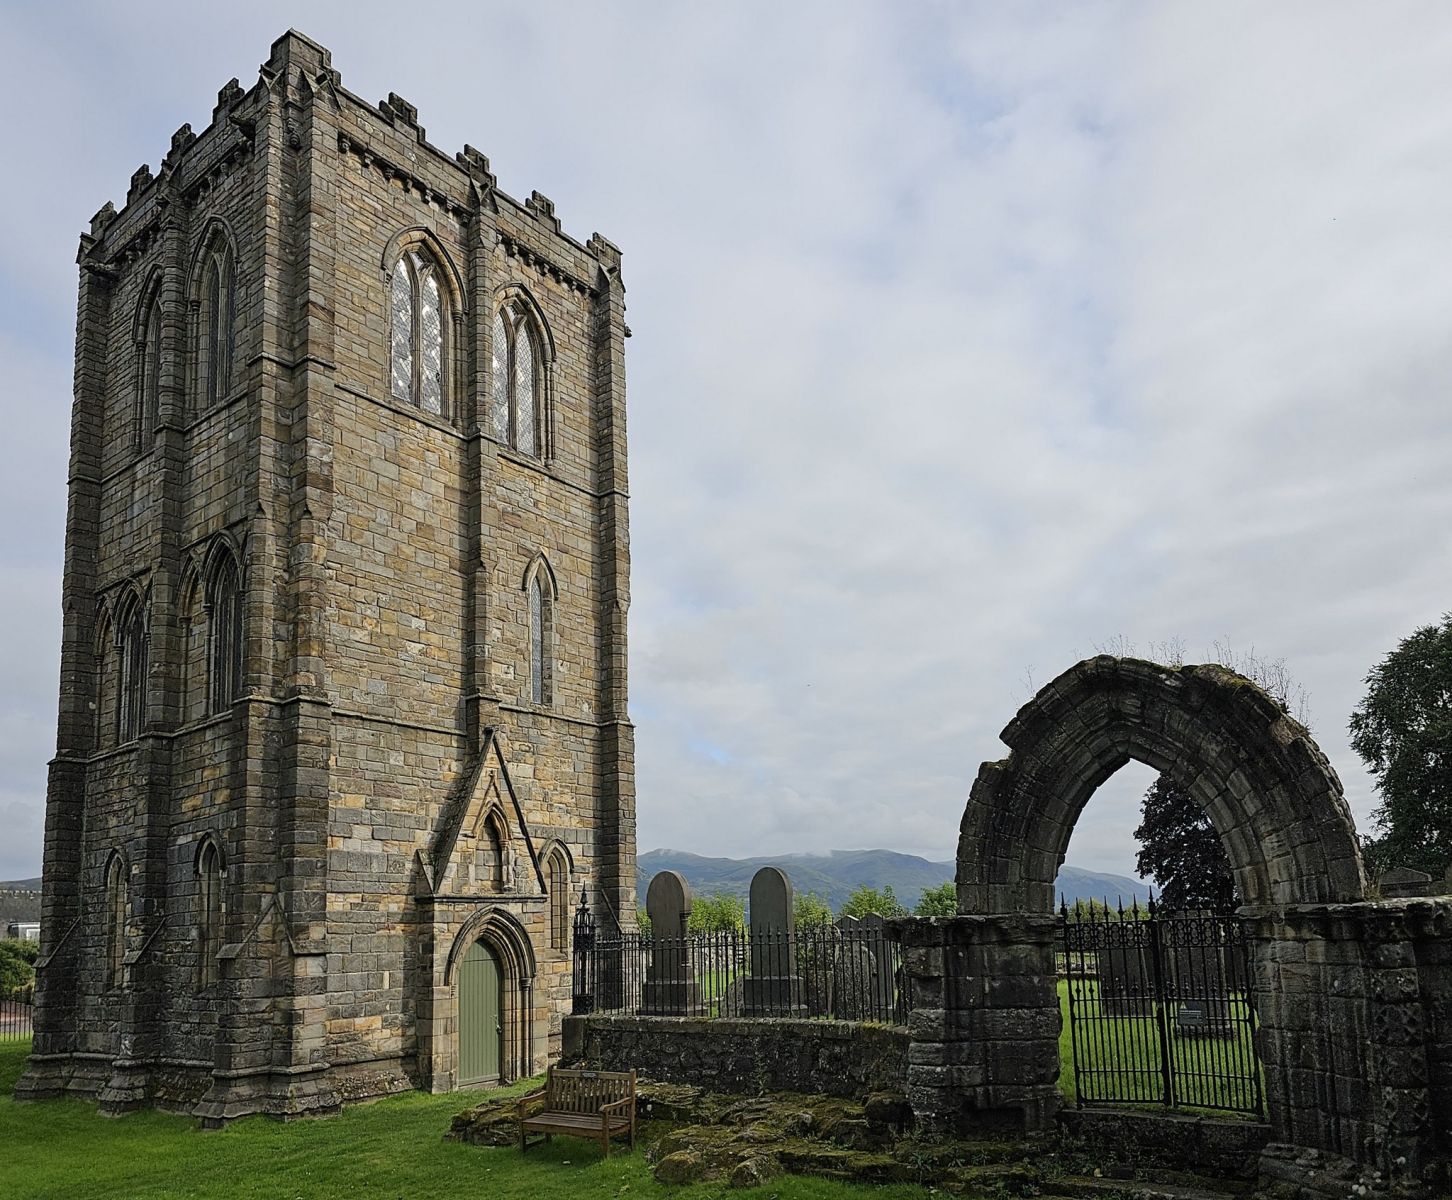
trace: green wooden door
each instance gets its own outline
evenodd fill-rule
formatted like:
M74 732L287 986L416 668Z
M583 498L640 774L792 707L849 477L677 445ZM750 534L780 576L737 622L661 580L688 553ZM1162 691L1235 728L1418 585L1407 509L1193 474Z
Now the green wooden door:
M496 1081L500 1074L501 1040L501 976L498 961L493 953L480 942L476 942L467 951L460 966L458 984L459 1032L459 1061L458 1084L465 1085Z

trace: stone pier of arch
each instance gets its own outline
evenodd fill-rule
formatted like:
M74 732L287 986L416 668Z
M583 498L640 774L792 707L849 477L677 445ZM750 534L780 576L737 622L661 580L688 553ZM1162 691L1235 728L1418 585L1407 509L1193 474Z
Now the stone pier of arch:
M1101 655L1072 667L1029 702L1001 734L1010 756L981 767L962 821L957 860L958 916L893 921L914 993L907 1086L920 1126L947 1134L992 1128L1034 1131L1052 1126L1060 1107L1053 884L1079 813L1100 784L1132 758L1170 775L1202 802L1231 859L1252 941L1254 998L1273 1144L1264 1161L1268 1174L1306 1150L1408 1181L1443 1177L1452 1166L1452 896L1370 901L1352 819L1334 770L1304 727L1252 682L1220 666L1168 666Z

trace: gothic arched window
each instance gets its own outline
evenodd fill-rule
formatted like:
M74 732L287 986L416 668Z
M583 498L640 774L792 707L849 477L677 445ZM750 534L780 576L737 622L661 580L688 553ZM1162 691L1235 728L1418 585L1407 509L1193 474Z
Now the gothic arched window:
M100 613L96 641L96 669L94 699L94 729L96 749L104 750L113 747L118 728L117 703L119 694L117 640L109 609L102 606Z
M555 846L546 859L546 886L549 910L550 944L554 949L567 949L570 923L569 898L570 883L568 862L560 846Z
M553 630L553 597L548 585L548 574L542 566L533 573L528 586L529 628L529 682L531 702L537 705L549 705L552 701L551 647Z
M146 308L138 351L136 441L138 450L145 450L146 439L155 433L159 412L162 331L160 291L158 287L153 293Z
M216 843L208 837L197 859L197 912L198 982L203 986L216 982L218 975L217 957L221 947L223 908L222 890L223 870L221 852Z
M145 605L138 602L132 605L120 624L117 641L118 667L117 726L117 740L120 745L134 740L139 736L144 721L149 652Z
M234 349L234 262L230 248L224 239L219 238L207 254L203 274L198 352L202 386L201 397L205 407L211 407L224 399L231 387Z
M532 457L541 457L543 438L537 346L530 322L518 305L506 305L496 314L493 327L491 412L494 436L500 441Z
M393 270L389 285L391 393L395 400L412 405L431 415L443 415L445 399L444 364L445 360L443 303L438 266L431 257L414 248L403 253Z
M122 985L124 974L125 940L128 902L128 883L124 858L118 853L113 853L107 865L105 881L104 910L105 934L105 975L107 988L114 988Z
M203 583L192 575L183 587L181 604L179 609L182 637L181 717L184 722L197 720L205 716L208 710L208 673L209 613Z
M210 641L208 660L209 696L210 711L216 713L229 709L239 692L242 682L243 648L243 594L240 576L236 566L229 554L221 554L209 583L208 593L209 601L208 630Z
M498 809L493 809L487 814L482 827L476 856L475 879L478 886L485 890L499 892L507 891L507 836Z

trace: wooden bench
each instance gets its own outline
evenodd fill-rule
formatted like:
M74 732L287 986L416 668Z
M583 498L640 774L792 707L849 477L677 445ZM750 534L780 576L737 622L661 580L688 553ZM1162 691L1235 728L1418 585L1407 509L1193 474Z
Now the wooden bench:
M521 1152L528 1150L528 1134L542 1134L546 1142L554 1133L598 1139L605 1157L609 1157L611 1137L628 1134L631 1150L635 1148L636 1106L636 1073L559 1069L552 1067L547 1069L546 1086L520 1099L517 1111ZM543 1104L531 1113L530 1107L542 1100Z

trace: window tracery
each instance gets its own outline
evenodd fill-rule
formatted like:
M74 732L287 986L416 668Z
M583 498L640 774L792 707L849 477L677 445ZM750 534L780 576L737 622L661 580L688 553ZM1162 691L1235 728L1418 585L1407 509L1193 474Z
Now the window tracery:
M540 405L541 389L535 335L528 317L517 304L507 304L496 313L493 325L492 346L491 424L496 439L532 457L542 457L543 444Z
M203 273L202 318L198 348L203 386L201 399L206 407L210 408L224 399L231 388L234 348L235 263L229 244L219 237L207 254Z
M137 451L144 451L149 437L155 433L159 412L160 380L162 348L160 289L156 288L147 302L138 353L136 436Z
M216 714L228 710L239 693L242 681L243 655L243 591L239 572L230 555L224 553L219 556L209 584L209 612L207 621L209 641L208 670L210 711Z
M117 743L125 744L139 737L144 722L149 653L149 635L147 627L145 605L138 602L133 604L121 622L117 642L118 667L117 724Z
M444 302L439 280L439 266L430 255L418 249L408 249L398 260L390 278L390 387L393 398L435 416L443 416L445 407L445 323Z

